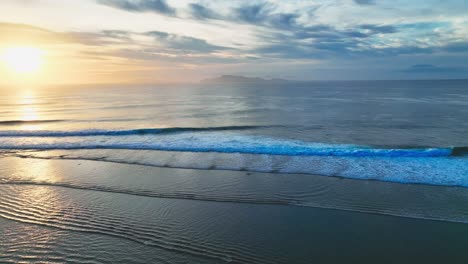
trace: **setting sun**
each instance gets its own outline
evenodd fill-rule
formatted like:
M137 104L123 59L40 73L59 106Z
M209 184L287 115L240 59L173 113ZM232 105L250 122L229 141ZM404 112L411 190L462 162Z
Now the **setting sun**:
M33 47L29 47L23 46L25 47L13 47L5 49L3 54L2 59L5 63L9 69L17 73L34 73L38 71L41 67L43 63L43 57L44 51L38 48Z

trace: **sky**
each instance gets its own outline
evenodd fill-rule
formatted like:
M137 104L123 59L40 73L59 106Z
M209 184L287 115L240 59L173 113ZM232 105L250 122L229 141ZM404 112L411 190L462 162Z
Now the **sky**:
M109 83L158 83L191 82L226 74L254 77L302 80L407 79L447 79L468 78L468 3L464 0L290 0L286 1L272 0L215 0L46 0L0 0L0 51L14 46L32 46L44 50L44 64L35 76L16 76L5 66L0 67L0 82L29 78L37 82L58 84Z

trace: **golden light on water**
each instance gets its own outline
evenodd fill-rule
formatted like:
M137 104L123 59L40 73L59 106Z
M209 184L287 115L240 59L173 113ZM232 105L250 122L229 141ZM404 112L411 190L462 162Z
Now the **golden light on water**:
M43 57L45 52L40 48L25 46L19 46L15 47L10 47L5 49L1 57L2 61L6 64L7 68L12 71L19 74L28 74L37 73L41 68L44 63L44 59Z
M34 93L30 91L24 91L20 96L18 102L18 120L25 121L32 121L39 120L40 118L39 110L37 104L37 99ZM41 128L41 126L37 124L28 124L21 126L21 129L26 130L37 130Z
M19 120L26 121L30 121L37 120L39 117L36 107L36 98L33 92L29 91L24 91L20 96L18 102L19 108L18 108L20 116L19 115Z
M21 115L20 120L25 121L32 121L37 120L39 116L38 115L36 108L32 106L26 106L21 109Z

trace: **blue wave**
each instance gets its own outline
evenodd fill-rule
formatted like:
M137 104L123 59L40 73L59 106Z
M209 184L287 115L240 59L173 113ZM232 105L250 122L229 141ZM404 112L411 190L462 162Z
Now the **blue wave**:
M279 155L288 156L334 156L373 157L447 157L452 155L452 148L446 148L412 149L376 149L354 148L325 148L297 147L289 148L281 146L268 146L253 148L247 148L231 146L209 147L195 147L175 146L153 145L119 144L108 145L104 144L56 144L27 144L25 145L1 145L0 149L19 149L23 150L30 149L44 150L63 149L117 149L140 150L154 150L167 151L190 152L208 152L231 153L254 154Z
M90 160L159 167L209 170L224 170L278 173L303 174L329 176L336 176L355 179L387 181L408 184L421 184L468 187L468 162L467 158L447 157L351 157L315 156L283 156L218 153L172 152L162 151L120 150L62 150L31 152L14 151L8 155L26 158L55 159L71 159Z
M209 152L277 155L292 156L341 156L364 157L444 157L451 156L454 152L454 148L449 147L437 148L378 148L366 146L343 144L327 144L285 139L271 138L260 136L252 136L221 132L219 130L249 129L258 127L237 127L183 128L128 130L120 130L114 131L104 130L64 132L44 131L35 132L23 131L16 131L12 132L6 131L0 132L2 139L0 143L0 149L119 149L152 150L189 152ZM210 131L210 133L198 133L201 131ZM102 136L90 139L89 136ZM48 137L43 139L29 137Z

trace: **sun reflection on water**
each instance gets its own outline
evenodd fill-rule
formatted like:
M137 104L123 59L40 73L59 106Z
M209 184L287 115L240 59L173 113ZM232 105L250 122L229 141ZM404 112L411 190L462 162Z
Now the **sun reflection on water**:
M18 161L17 170L18 175L22 178L25 177L36 182L56 182L61 180L60 174L58 173L57 169L54 165L51 160L34 160L34 159L29 162L27 167L24 167L24 162L21 160Z
M19 97L17 104L19 108L18 111L18 116L19 114L18 120L23 121L33 121L40 120L40 116L38 106L38 100L35 94L31 91L24 91ZM41 129L41 126L37 124L25 124L20 127L23 130L37 130Z
M33 221L47 224L49 219L63 215L64 204L59 197L56 189L49 186L41 186L41 183L52 183L62 181L60 174L52 161L46 160L29 160L26 167L23 159L19 159L15 161L14 171L12 178L16 178L20 181L39 183L39 185L33 184L20 185L15 187L15 196L24 202L17 204L17 211L19 212L32 215Z
M21 120L24 121L33 121L38 120L39 116L37 112L37 111L36 107L28 105L21 108Z

